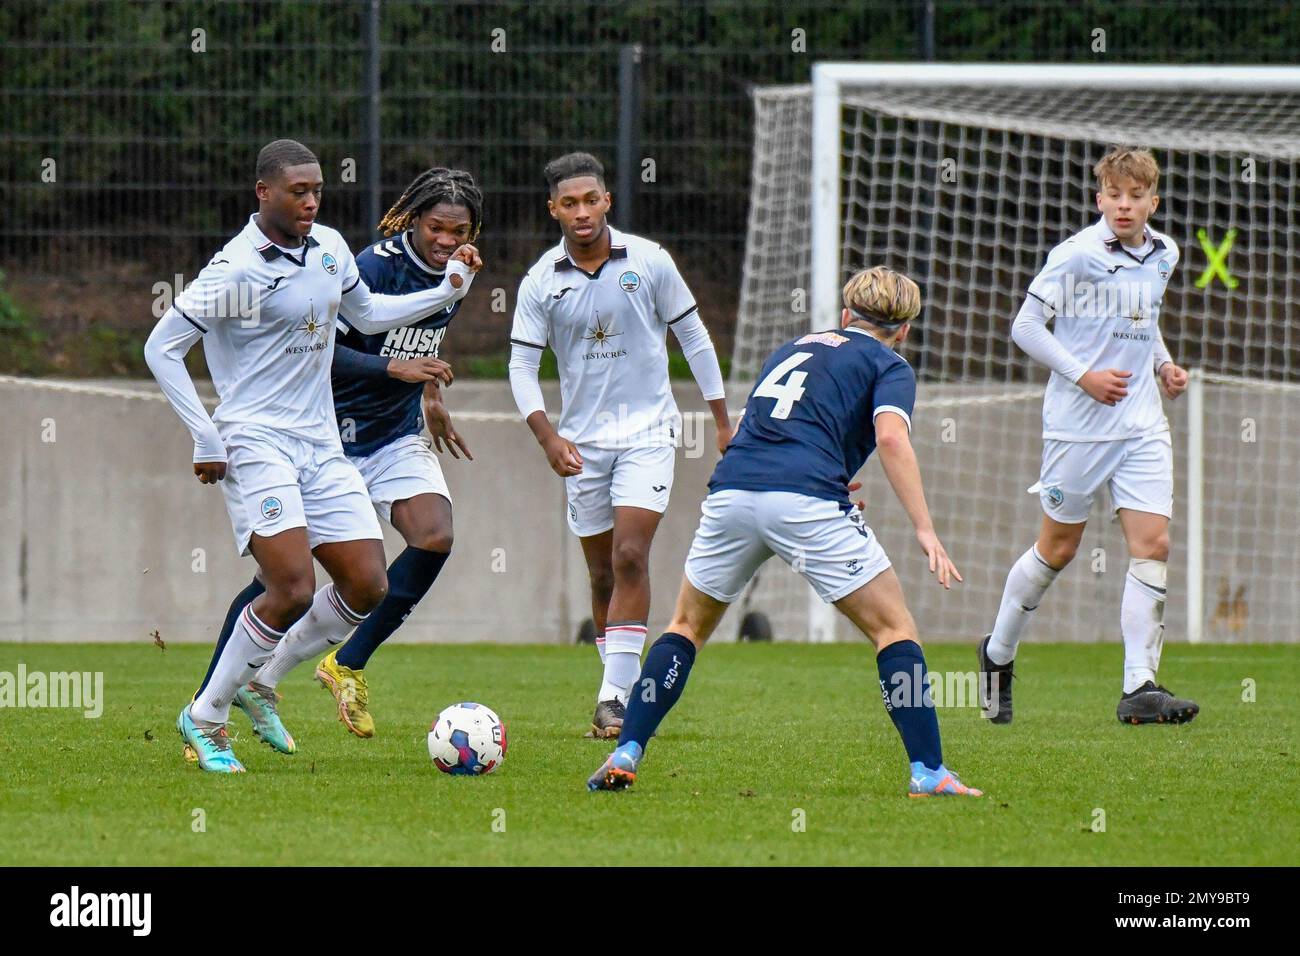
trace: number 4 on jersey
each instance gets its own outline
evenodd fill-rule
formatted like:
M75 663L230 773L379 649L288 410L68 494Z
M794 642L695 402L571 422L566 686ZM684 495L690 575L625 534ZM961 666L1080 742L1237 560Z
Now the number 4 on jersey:
M770 412L772 418L783 420L788 418L795 404L804 394L803 384L809 373L805 371L792 371L813 356L812 352L797 352L776 366L754 391L754 397L769 397L777 400ZM789 379L783 384L779 380L789 372Z

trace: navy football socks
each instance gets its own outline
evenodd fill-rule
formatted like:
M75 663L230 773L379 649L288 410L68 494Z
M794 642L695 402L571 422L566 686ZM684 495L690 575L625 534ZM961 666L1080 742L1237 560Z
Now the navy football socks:
M195 696L196 697L206 688L224 648L232 633L238 619L245 607L266 590L261 581L256 577L232 601L218 637L217 642L209 667Z
M366 618L336 655L336 663L356 670L363 669L374 652L401 624L430 588L449 557L449 553L430 551L408 546L388 568L388 593L382 602Z
M930 691L925 660L921 647L915 641L907 640L888 645L876 656L882 696L886 709L902 740L910 762L920 762L930 769L936 769L942 765L942 752L937 714Z
M649 649L639 677L631 689L619 741L620 746L628 742L635 742L644 750L648 741L682 693L696 656L695 644L680 634L666 632Z

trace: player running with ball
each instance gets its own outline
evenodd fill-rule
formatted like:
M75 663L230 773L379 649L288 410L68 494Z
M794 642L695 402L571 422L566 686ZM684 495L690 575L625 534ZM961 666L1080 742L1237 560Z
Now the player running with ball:
M388 566L388 594L351 636L311 627L307 617L291 628L248 689L255 724L275 725L275 689L292 668L320 654L315 677L334 695L340 719L352 734L367 739L376 733L364 670L372 654L402 623L429 590L451 554L453 534L451 497L439 462L420 433L427 423L436 448L473 459L443 404L442 385L451 382L450 366L437 358L442 340L463 299L457 298L442 309L411 324L370 335L351 325L346 305L340 309L332 369L335 414L345 454L359 470L375 508L403 537L408 547ZM469 172L436 167L424 171L409 185L378 226L389 237L365 249L355 258L360 276L373 293L406 294L439 288L447 280L449 263L459 262L476 274L483 264L473 243L482 225L482 195ZM266 590L256 577L232 604L217 646L222 648L244 606Z
M1105 485L1122 526L1130 555L1120 612L1120 627L1125 649L1122 695L1116 711L1119 721L1136 724L1191 721L1198 713L1198 704L1177 697L1155 682L1162 649L1173 481L1170 432L1159 394L1175 399L1187 388L1188 373L1173 362L1156 323L1167 285L1180 256L1171 238L1147 227L1158 206L1159 166L1148 150L1120 146L1107 153L1094 167L1101 220L1052 249L1012 327L1014 342L1051 372L1043 403L1043 462L1038 490L1044 514L1038 541L1019 558L1009 573L993 630L978 646L982 714L996 723L1011 723L1014 661L1023 632L1051 583L1076 554L1096 494Z
M916 629L888 556L849 499L851 479L877 449L885 474L913 524L930 569L945 588L961 578L934 531L909 435L916 387L913 369L897 352L921 308L919 288L907 277L880 266L857 273L844 287L841 330L807 334L780 347L765 363L732 441L712 475L670 628L651 647L633 692L615 751L587 782L590 790L620 790L633 782L651 736L683 692L699 650L762 563L774 553L802 574L825 602L833 604L874 643L881 693L911 765L909 796L982 796L944 766L937 716Z
M565 479L570 530L580 538L589 573L597 647L603 663L603 678L589 736L617 736L631 686L639 671L650 603L649 554L653 538L670 496L681 420L670 386L665 335L672 328L715 420L720 450L731 434L719 362L693 297L668 253L653 241L614 230L605 220L611 204L601 164L587 153L571 153L546 164L550 214L560 225L563 241L545 253L521 280L511 336L510 380L516 403L556 474ZM541 353L549 344L558 361L562 406L558 431L548 420L538 379Z
M284 754L297 748L274 712L274 694L260 694L252 683L296 621L310 634L341 642L386 597L387 585L380 528L363 479L344 453L335 419L330 380L336 313L342 307L352 328L372 334L411 324L444 309L467 293L473 276L464 262L448 263L448 282L403 296L372 294L358 272L356 261L339 233L316 222L323 184L320 166L311 150L292 140L276 140L260 150L256 167L258 210L177 298L150 335L144 354L153 374L195 440L193 473L204 485L221 482L239 553L254 555L266 590L243 608L201 691L179 714L176 728L204 771L242 773L225 729L232 702L249 712L258 736ZM202 405L184 363L184 355L200 338L220 403L213 418ZM333 581L315 593L314 556Z

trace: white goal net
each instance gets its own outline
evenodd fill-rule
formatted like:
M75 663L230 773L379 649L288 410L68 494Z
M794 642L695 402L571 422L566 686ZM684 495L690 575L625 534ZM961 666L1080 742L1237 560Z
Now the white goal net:
M1041 397L1046 375L1014 346L1009 329L1030 281L1055 243L1097 220L1092 165L1115 142L1150 146L1162 165L1161 204L1151 224L1177 241L1183 254L1166 294L1159 325L1176 362L1195 370L1190 394L1166 405L1175 447L1175 499L1166 630L1168 640L1296 641L1300 628L1300 245L1300 70L1287 68L1077 67L826 64L815 67L813 86L758 89L751 208L731 385L743 395L769 352L792 336L838 322L839 288L851 272L879 262L910 274L922 287L925 309L903 350L919 376L918 405L913 434L937 528L967 581L946 594L928 576L906 518L874 462L863 471L868 520L893 558L923 637L974 638L992 627L1006 571L1037 535L1041 510L1027 488L1038 479ZM1078 557L1045 598L1030 635L1053 640L1119 640L1118 607L1128 555L1104 491L1096 504ZM849 638L851 627L817 610L802 579L773 562L763 567L749 603L772 618L778 639Z

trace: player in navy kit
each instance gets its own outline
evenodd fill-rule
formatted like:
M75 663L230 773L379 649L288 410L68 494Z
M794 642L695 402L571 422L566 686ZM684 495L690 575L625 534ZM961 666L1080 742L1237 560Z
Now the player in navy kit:
M981 791L964 786L943 764L938 723L915 626L887 556L849 498L850 480L876 449L887 477L913 524L930 569L945 588L962 579L934 532L909 434L916 387L912 368L896 352L920 310L920 293L914 281L881 266L858 272L845 286L841 330L807 334L784 345L767 360L734 437L712 475L671 626L650 649L628 705L617 748L588 782L590 790L621 790L632 783L650 737L682 693L698 651L761 564L774 553L803 574L824 601L834 604L875 644L881 692L911 764L910 796L982 796Z
M460 305L460 299L424 320L378 334L365 334L350 325L345 309L339 313L332 374L335 413L345 454L360 472L375 508L404 538L408 547L388 566L388 595L341 647L306 639L291 629L257 679L260 687L271 693L292 667L329 649L316 668L316 678L335 695L340 719L353 734L367 739L375 734L364 668L376 648L392 634L430 588L449 557L453 541L452 504L438 460L421 434L426 423L438 450L473 459L463 438L457 433L443 402L441 387L451 382L450 366L437 357L444 336ZM436 287L446 280L458 287L460 263L473 274L483 266L474 242L482 225L482 195L469 172L433 167L418 176L378 224L387 237L356 256L359 271L372 292L403 294ZM261 582L255 579L233 604L227 621L236 619L243 605L262 592Z

